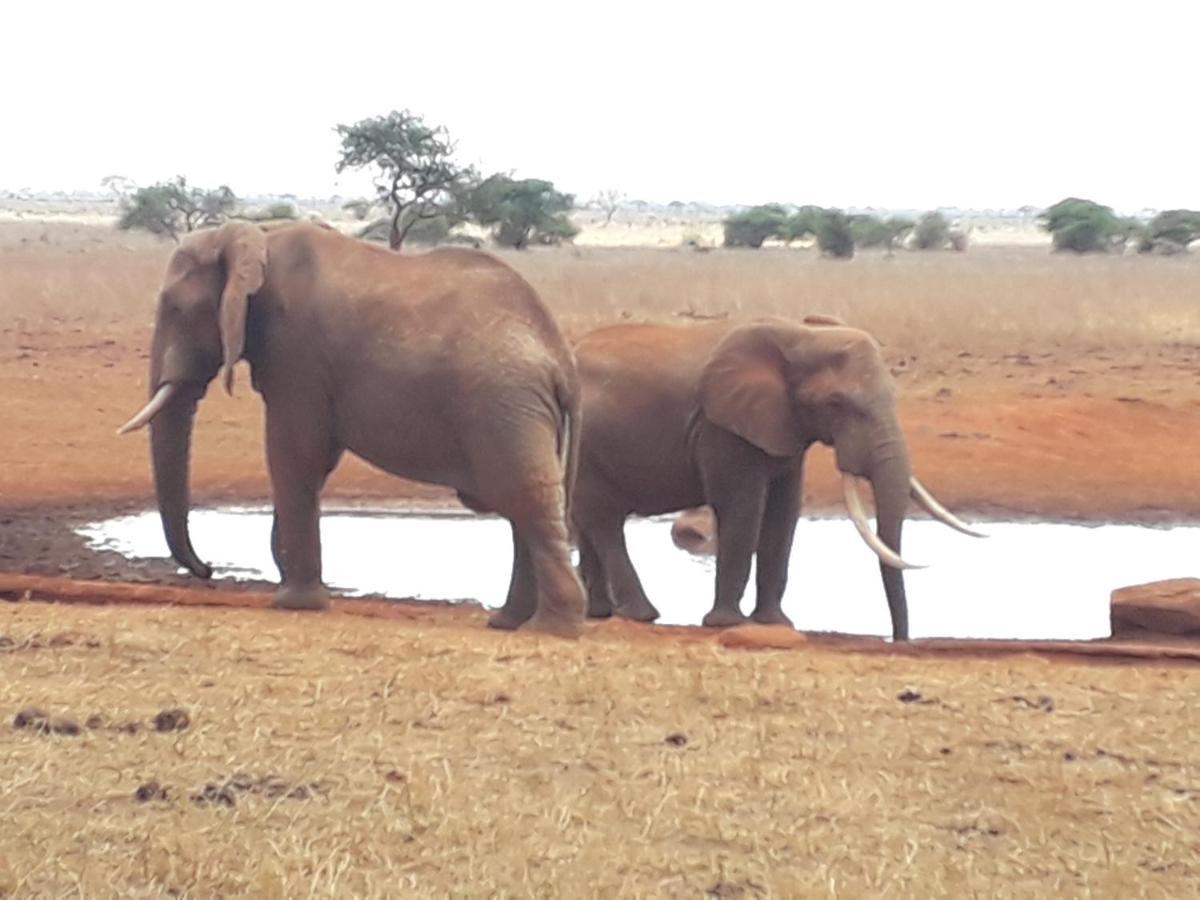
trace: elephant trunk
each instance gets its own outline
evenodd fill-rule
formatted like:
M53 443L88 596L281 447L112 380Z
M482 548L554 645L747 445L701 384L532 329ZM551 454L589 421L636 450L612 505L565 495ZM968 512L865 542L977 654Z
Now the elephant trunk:
M190 507L189 474L191 436L197 400L178 393L150 422L152 458L157 502L165 537L172 557L196 576L207 579L212 575L211 567L199 559L192 546L188 528L188 518Z
M911 471L907 452L902 439L889 440L876 451L869 479L873 488L878 538L898 555L901 550L901 534L909 500ZM902 570L881 562L880 569L885 593L891 616L894 641L907 640L909 635L907 601Z

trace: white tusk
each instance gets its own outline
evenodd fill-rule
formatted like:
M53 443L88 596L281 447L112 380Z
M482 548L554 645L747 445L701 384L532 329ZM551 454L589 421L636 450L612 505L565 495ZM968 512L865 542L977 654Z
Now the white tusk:
M947 509L916 479L913 475L910 479L911 496L937 520L962 533L976 537L986 537L986 535L974 530Z
M870 527L854 476L843 472L843 492L846 505L851 518L862 539L884 564L896 569L916 569L925 567L906 562L895 551L888 547Z
M177 390L176 383L167 383L160 387L147 404L132 418L117 431L117 435L123 435L143 427L149 423L166 405Z

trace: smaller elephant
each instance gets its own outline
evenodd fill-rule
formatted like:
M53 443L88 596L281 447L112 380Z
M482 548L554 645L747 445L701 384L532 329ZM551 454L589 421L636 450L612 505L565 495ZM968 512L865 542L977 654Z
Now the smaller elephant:
M704 625L729 627L746 621L739 607L753 558L757 558L757 605L752 618L761 623L791 624L781 607L801 499L803 462L808 447L817 442L833 447L848 509L861 537L878 557L895 640L908 638L908 612L902 569L912 567L900 557L901 532L910 496L941 521L968 534L976 533L938 503L911 473L907 447L896 415L894 383L874 338L829 316L812 316L801 322L774 318L742 323L725 321L696 326L620 325L587 334L575 347L583 394L580 464L572 510L590 616L603 617L614 613L638 620L653 621L659 613L646 596L626 550L623 527L628 515L657 515L704 506L711 508L718 536L715 599ZM707 539L701 514L673 528L675 539L700 549ZM858 478L868 479L874 492L879 530L871 532L857 487Z

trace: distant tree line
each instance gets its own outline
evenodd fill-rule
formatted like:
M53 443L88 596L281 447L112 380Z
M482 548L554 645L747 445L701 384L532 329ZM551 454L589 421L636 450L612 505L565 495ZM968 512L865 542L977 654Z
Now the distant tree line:
M533 244L554 244L573 238L579 231L567 216L574 206L574 196L558 191L550 181L495 173L483 179L474 169L455 160L456 147L444 128L429 125L418 115L406 110L335 127L342 143L335 170L366 169L372 173L377 197L349 202L344 207L361 220L367 220L375 209L384 214L361 228L360 237L387 242L392 249L399 250L405 242L432 244L473 239L456 231L461 225L474 224L488 232L495 243L520 250ZM177 240L185 233L233 218L260 220L298 217L298 211L288 203L259 211L240 211L237 198L227 186L211 189L192 187L182 175L173 180L141 188L123 185L119 228L145 230Z
M1130 243L1141 253L1169 255L1185 252L1191 243L1200 238L1200 212L1182 209L1162 211L1145 223L1135 218L1118 216L1111 208L1090 200L1071 197L1062 200L1043 211L1039 217L1042 227L1050 233L1054 250L1080 253L1123 252Z
M791 210L779 204L766 204L733 213L723 221L725 247L760 248L768 239L790 243L812 237L822 254L836 258L851 258L858 248L882 248L889 254L906 241L915 249L928 250L948 248L961 251L966 249L967 237L964 231L957 229L938 211L928 212L916 220L895 216L886 218L868 214L848 214L839 209L803 206Z
M456 158L456 146L444 127L430 125L412 111L403 110L335 127L342 144L335 171L366 170L372 174L376 197L351 201L343 207L365 223L359 236L387 242L392 249L400 249L405 242L431 244L452 241L478 242L462 228L471 224L486 233L498 245L520 249L537 244L556 244L573 239L579 230L569 219L575 197L559 191L547 180L496 173L485 177ZM835 208L765 204L734 212L723 220L725 247L761 248L770 239L788 244L811 238L824 256L850 259L858 248L881 248L890 255L899 246L920 250L966 250L967 234L935 210L916 219L847 213ZM1056 203L1039 214L1040 225L1050 234L1054 250L1082 253L1123 251L1131 244L1140 252L1166 255L1186 251L1200 236L1200 212L1182 209L1163 211L1147 222L1123 216L1094 201L1071 197ZM104 181L121 199L120 229L143 229L178 241L183 234L237 217L256 221L298 218L298 209L291 203L274 204L264 209L243 209L230 187L199 188L182 177L140 188L112 175ZM618 191L605 191L598 200L609 224L622 199Z

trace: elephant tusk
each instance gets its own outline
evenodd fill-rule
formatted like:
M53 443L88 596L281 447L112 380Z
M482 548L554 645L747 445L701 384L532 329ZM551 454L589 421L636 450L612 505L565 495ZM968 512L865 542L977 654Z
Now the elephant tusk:
M167 383L162 385L146 405L131 419L117 430L117 435L123 435L146 426L168 403L177 390L177 385L173 383Z
M924 568L924 566L909 563L904 560L893 550L886 545L883 541L870 527L854 476L848 473L843 473L843 493L848 512L859 534L867 545L879 558L883 564L896 569L913 569Z
M918 480L914 475L910 479L911 496L936 519L956 530L967 535L983 538L988 536L974 530L942 505Z

